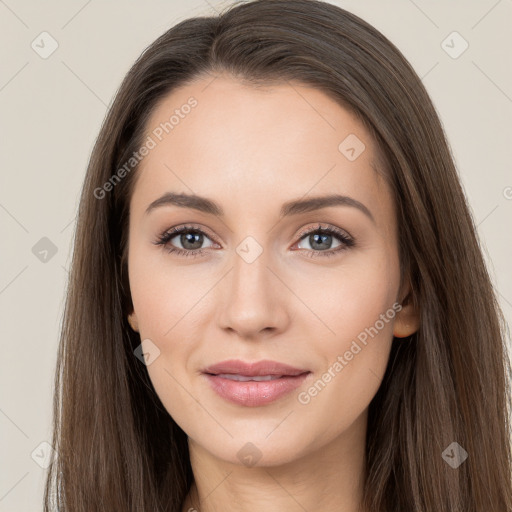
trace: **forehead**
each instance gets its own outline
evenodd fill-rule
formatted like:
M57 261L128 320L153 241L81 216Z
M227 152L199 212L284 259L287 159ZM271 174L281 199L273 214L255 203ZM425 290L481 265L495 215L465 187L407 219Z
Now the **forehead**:
M134 195L143 196L146 203L165 192L172 191L207 195L229 203L237 200L258 215L271 196L277 210L283 202L309 194L348 193L368 202L390 201L389 195L374 167L377 149L367 130L355 116L321 91L302 84L289 82L259 87L245 84L227 75L204 77L172 91L156 106L146 126L145 140L153 140L153 147L141 162Z

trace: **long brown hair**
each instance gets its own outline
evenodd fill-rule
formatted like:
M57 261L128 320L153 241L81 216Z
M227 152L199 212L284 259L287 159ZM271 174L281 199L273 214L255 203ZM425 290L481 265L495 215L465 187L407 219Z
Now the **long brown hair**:
M394 339L390 359L382 384L369 407L364 508L377 512L512 512L510 424L510 364L505 343L506 327L493 290L466 201L438 115L419 77L396 47L371 25L341 8L314 0L258 0L233 5L218 16L187 19L167 31L145 50L127 74L106 117L93 150L82 190L56 371L53 444L58 454L49 469L45 495L45 509L71 512L116 511L179 511L193 479L186 435L167 413L157 396L145 368L133 353L142 340L128 327L127 316L132 310L126 264L129 201L137 171L136 166L114 182L113 175L142 144L145 125L157 102L174 89L207 73L227 72L251 84L295 81L324 91L359 118L372 134L382 157L382 169L392 187L398 219L401 270L412 282L412 297L422 314L419 331L407 339ZM455 469L442 455L455 441L469 454L466 460Z

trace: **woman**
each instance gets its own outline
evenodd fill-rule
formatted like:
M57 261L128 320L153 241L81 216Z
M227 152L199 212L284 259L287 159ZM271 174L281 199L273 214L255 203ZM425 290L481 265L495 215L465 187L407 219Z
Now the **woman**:
M487 273L465 199L438 116L422 84L399 50L374 28L356 16L330 4L308 0L259 0L234 6L217 17L188 19L166 32L141 55L124 80L102 128L92 154L83 189L57 369L54 445L58 454L49 474L44 509L144 511L279 510L402 511L512 511L508 380L510 368L504 343L504 323Z

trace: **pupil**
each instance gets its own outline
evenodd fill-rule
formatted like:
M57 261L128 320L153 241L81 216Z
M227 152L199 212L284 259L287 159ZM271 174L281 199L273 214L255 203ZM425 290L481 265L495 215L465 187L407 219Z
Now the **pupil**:
M329 249L332 236L333 235L325 234L320 234L316 234L310 235L310 244L312 248L323 249ZM315 245L318 244L316 248Z
M192 250L200 248L203 242L203 236L201 233L189 232L190 233L185 233L181 235L180 241L182 245L185 249L189 249ZM191 244L193 246L188 246L187 244Z

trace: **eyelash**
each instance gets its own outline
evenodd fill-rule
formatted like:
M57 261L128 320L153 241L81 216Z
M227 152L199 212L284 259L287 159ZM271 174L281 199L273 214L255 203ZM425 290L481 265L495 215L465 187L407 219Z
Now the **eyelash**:
M333 250L318 251L305 249L298 249L306 251L308 257L328 257L333 256L355 245L354 239L342 231L337 228L331 227L324 227L318 224L318 226L306 230L300 233L299 238L299 242L306 236L314 233L318 233L332 235L340 241L342 245ZM202 255L207 249L185 250L168 245L171 239L182 233L200 233L211 239L202 229L192 225L183 226L171 228L160 235L157 240L153 243L160 246L169 253L173 253L179 256L192 257L197 257Z

